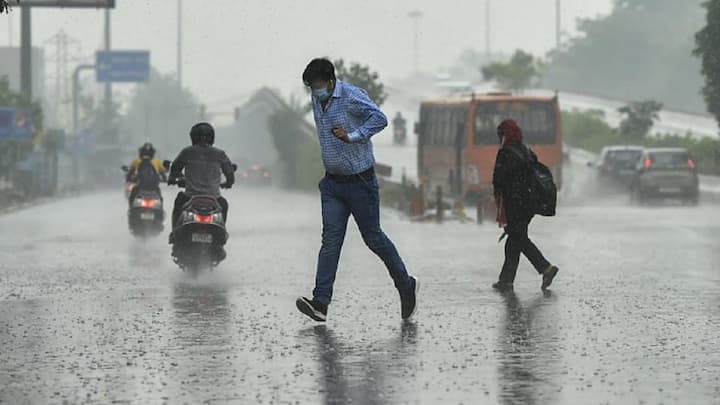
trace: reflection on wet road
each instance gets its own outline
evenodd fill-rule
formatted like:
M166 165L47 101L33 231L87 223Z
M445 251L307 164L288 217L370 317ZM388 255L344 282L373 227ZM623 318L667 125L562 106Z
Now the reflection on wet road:
M414 358L417 329L415 322L403 322L399 327L399 336L381 344L383 348L378 352L367 352L364 347L355 347L342 343L325 324L306 329L301 332L301 339L314 338L317 349L317 360L320 370L319 386L325 404L339 404L350 403L373 404L385 403L398 400L395 395L404 392L407 385L413 383L408 377L408 362Z
M562 380L559 380L558 360L562 355L562 350L558 350L558 337L551 334L557 330L550 316L542 312L546 310L551 311L553 296L551 291L547 291L531 302L522 305L514 292L503 293L503 298L506 309L503 320L504 326L498 335L499 356L498 361L499 397L503 404L515 404L556 403L558 391L562 386Z

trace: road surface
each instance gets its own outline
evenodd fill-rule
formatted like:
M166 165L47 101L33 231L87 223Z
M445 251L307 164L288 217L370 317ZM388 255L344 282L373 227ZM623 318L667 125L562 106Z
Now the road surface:
M0 404L81 403L193 404L204 403L520 404L720 404L720 238L720 211L716 205L634 207L620 194L578 191L565 198L557 218L537 218L530 234L561 271L548 295L539 291L540 279L523 260L513 294L501 295L490 289L503 259L494 224L415 224L389 209L383 212L382 222L411 270L422 282L419 312L414 322L402 324L398 297L380 261L363 244L353 223L350 227L327 324L319 327L294 309L295 296L311 293L320 234L319 198L315 195L292 194L273 189L238 188L226 194L231 204L229 258L216 270L192 280L171 263L165 236L145 241L132 238L126 228L121 189L63 200L0 216ZM588 173L578 166L569 184L587 185Z

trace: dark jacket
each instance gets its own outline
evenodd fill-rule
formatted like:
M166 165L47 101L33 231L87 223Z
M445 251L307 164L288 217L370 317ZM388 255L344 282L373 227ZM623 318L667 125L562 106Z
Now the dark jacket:
M231 162L223 150L211 146L195 145L184 148L173 162L171 168L170 178L174 179L178 178L184 169L185 181L186 185L185 189L185 193L189 195L208 195L219 197L220 195L221 173L224 174L229 184L234 183L234 171Z
M495 195L500 195L505 205L508 222L529 218L533 216L529 201L530 193L528 163L529 159L536 159L535 154L523 144L510 144L502 147L498 152L494 168L493 177L493 186Z

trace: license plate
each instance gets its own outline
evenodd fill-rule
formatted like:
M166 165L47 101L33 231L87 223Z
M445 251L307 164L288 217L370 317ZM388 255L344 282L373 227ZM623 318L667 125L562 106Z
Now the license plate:
M193 233L191 237L191 241L193 242L202 243L212 243L212 234L204 233Z
M682 191L680 188L660 188L660 190L658 190L662 193L676 193Z
M144 212L140 214L140 219L143 220L149 220L151 221L155 219L155 214L151 212Z

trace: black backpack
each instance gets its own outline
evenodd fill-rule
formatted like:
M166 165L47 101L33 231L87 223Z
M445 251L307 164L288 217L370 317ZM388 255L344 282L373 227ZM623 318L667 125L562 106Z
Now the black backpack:
M159 187L160 181L160 177L158 173L152 163L151 159L142 159L137 169L137 175L138 185L143 189L154 189Z
M524 154L513 148L506 148L521 157L527 164L527 174L529 189L528 204L534 214L545 216L555 216L557 203L557 188L552 173L549 168L538 160L536 155L528 148L524 147Z

